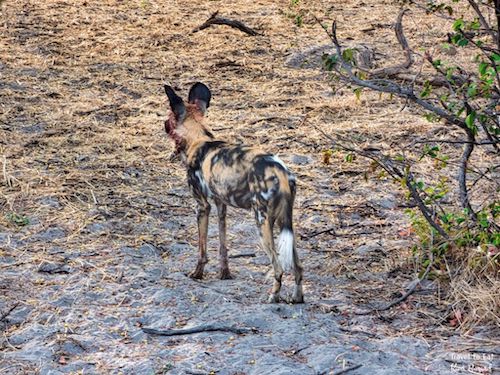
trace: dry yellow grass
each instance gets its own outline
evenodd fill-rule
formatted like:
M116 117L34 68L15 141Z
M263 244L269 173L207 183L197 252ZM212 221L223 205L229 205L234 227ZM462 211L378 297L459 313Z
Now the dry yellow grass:
M388 196L403 204L405 196L385 176L363 178L370 164L360 158L346 164L343 153L335 152L329 165L322 164L322 152L332 147L317 129L359 139L366 144L392 154L401 146L428 135L450 137L449 131L440 124L427 123L416 108L387 97L365 91L359 101L348 88L341 88L334 96L324 71L290 66L288 58L309 48L329 44L325 34L311 16L338 21L340 39L367 43L383 55L378 63L389 64L399 58L390 52L399 48L390 27L399 11L398 2L386 0L361 5L356 1L333 2L307 1L294 8L289 1L178 1L130 0L122 1L23 0L2 2L0 17L0 161L3 166L0 177L0 232L13 231L24 241L51 227L62 228L67 235L48 244L41 240L5 251L28 269L52 257L46 251L54 245L83 252L95 250L94 270L102 280L116 277L106 270L115 250L124 245L137 246L148 242L164 248L181 238L195 246L196 231L191 203L186 203L184 168L169 158L173 148L162 127L168 111L163 82L179 88L184 97L192 82L203 81L212 89L213 100L208 117L210 125L219 137L258 145L281 155L298 175L297 224L299 234L306 236L331 225L337 227L340 237L322 236L301 243L309 272L324 276L351 273L354 281L361 274L407 267L411 241L398 233L409 226L398 202L386 213L375 203ZM404 19L406 35L417 52L444 38L450 22L429 20L417 11ZM191 35L191 30L207 19L216 9L225 17L237 19L264 34L253 38L226 26L215 26ZM372 241L385 241L386 258L369 262L348 252ZM356 283L347 285L366 303L366 286L374 298L388 298L387 283L380 281L368 284ZM33 295L40 285L27 277L12 296ZM185 216L188 224L183 232L162 225L172 217ZM496 192L487 184L474 187L475 204ZM113 222L112 229L97 235L89 233L89 224ZM11 212L31 219L31 224L20 229L7 217ZM481 149L472 162L478 166L488 165L492 155ZM306 288L318 298L329 294L310 282ZM293 164L292 155L309 155L309 164ZM422 166L423 178L435 178L430 164ZM302 11L304 24L298 28L293 17ZM450 178L455 172L453 163L446 172ZM459 148L449 146L452 155L459 155ZM398 289L402 280L394 280L393 288ZM186 254L186 259L194 259L194 254Z

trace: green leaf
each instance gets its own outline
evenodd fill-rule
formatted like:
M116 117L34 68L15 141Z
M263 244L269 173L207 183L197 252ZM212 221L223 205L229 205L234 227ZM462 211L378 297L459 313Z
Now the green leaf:
M493 61L495 61L495 63L499 63L500 61L500 54L496 53L494 53L490 56Z
M350 163L351 162L355 159L353 158L355 158L353 153L347 153L344 158L345 161Z
M422 98L425 98L429 96L431 92L432 88L432 85L431 85L429 80L426 80L424 84L424 87L420 94L421 99Z
M480 23L478 19L479 18L475 18L475 20L469 23L468 27L470 28L468 29L475 30L479 30L480 28Z
M360 101L360 100L362 89L363 88L359 87L353 90L357 100Z
M488 67L489 67L489 64L485 62L481 62L479 65L478 69L481 76L484 76L486 72Z
M460 18L461 19L458 19L453 23L452 28L455 31L457 31L463 28L464 24L464 20Z
M26 217L13 212L12 212L7 215L7 219L14 224L20 226L25 226L29 224L30 223L29 218Z
M334 68L338 61L338 55L334 54L330 55L325 53L325 54L322 55L322 61L324 66L326 70L330 71Z
M354 61L354 50L350 48L346 48L342 53L342 56L345 61L351 63Z
M471 84L470 84L467 90L467 95L468 97L472 97L476 96L477 92L477 84L473 83Z
M474 111L467 115L467 116L465 120L465 123L469 129L473 130L475 128L474 123L476 116L476 111L475 113Z

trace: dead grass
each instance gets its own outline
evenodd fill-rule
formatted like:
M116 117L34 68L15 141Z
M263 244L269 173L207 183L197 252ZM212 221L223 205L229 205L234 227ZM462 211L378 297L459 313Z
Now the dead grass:
M325 34L310 15L305 14L302 28L292 22L288 1L193 2L140 0L120 1L88 1L52 0L40 2L24 1L2 2L0 34L0 161L3 167L0 177L0 231L14 233L29 244L5 250L18 261L20 269L36 272L37 264L52 257L46 250L55 245L94 256L88 270L97 281L107 276L114 250L126 245L137 246L147 242L164 249L181 239L195 246L193 203L185 193L185 173L182 166L168 159L174 148L162 131L168 109L161 84L168 82L185 94L192 83L201 79L211 87L214 97L208 120L219 137L260 145L290 162L292 154L311 156L311 164L291 164L300 181L296 217L301 235L335 225L338 237L326 235L301 243L308 267L319 275L353 275L351 289L361 285L375 288L371 298L388 298L388 290L359 282L357 276L386 271L388 266L410 273L406 259L412 238L399 233L408 226L399 202L387 213L375 203L388 195L403 203L404 197L385 176L364 175L370 166L362 159L347 163L342 152L335 152L330 165L322 165L322 151L332 147L315 128L356 138L387 153L396 152L398 147L430 134L446 137L451 135L439 124L428 124L411 105L366 91L359 102L348 88L339 89L334 96L322 70L294 68L286 64L289 56L311 47L328 44ZM394 1L371 2L361 6L357 1L332 2L308 1L307 9L324 20L339 20L339 38L366 41L382 54L381 63L392 62L391 48L398 48L391 28L400 6ZM425 47L445 37L446 21L430 23L419 12L405 19L406 33L412 45ZM475 294L464 278L456 288L463 292L457 298L474 302L474 319L498 321L498 302ZM223 17L235 18L262 32L264 36L250 37L224 26L212 27L194 34L189 33L217 9ZM351 252L360 245L378 240L391 242L386 255L391 261L368 260ZM27 240L52 227L62 228L68 236L52 243ZM40 285L31 280L8 292L13 299L23 298L23 293L33 299ZM172 216L185 217L188 224L182 233L164 225ZM30 219L30 225L19 227L6 218L11 211ZM475 187L474 194L480 200L493 194L488 184ZM487 151L480 151L473 162L479 166L488 165L492 157ZM111 228L98 235L89 231L90 224L109 223ZM435 177L430 164L420 170L428 181ZM443 172L451 178L455 172L453 165ZM322 294L311 283L306 286L313 293ZM397 279L391 288L398 290L402 281ZM453 157L461 150L449 147ZM484 309L477 306L483 299Z
M500 282L498 266L492 258L486 257L480 257L472 251L459 269L455 271L455 275L450 279L450 301L452 302L454 318L456 318L457 322L465 332L469 332L479 326L489 326L496 327L500 326Z

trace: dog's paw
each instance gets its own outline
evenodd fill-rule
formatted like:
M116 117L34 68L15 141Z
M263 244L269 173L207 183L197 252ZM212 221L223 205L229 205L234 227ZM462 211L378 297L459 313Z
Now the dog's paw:
M229 269L221 269L220 274L220 279L222 280L226 280L233 279L233 277L230 272Z
M279 294L271 294L268 299L268 303L279 303L280 299Z
M195 279L202 279L203 277L203 271L198 269L196 269L188 275L190 278Z

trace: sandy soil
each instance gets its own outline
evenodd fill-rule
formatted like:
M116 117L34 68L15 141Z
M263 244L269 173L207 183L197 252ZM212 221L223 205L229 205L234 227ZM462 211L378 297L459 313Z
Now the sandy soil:
M328 50L328 39L310 14L326 21L339 20L339 36L349 44L361 40L378 51L378 65L400 58L388 54L388 48L398 48L391 27L399 10L397 1L298 2L298 6L286 1L175 1L171 0L35 1L2 1L0 17L0 179L0 374L334 374L349 369L349 374L401 374L493 372L500 367L497 330L458 331L448 325L449 305L440 297L439 282L425 282L407 301L381 313L359 314L398 298L418 271L411 260L412 238L404 211L410 203L389 178L370 170L370 163L358 158L348 162L344 152L334 151L329 164L323 163L323 154L332 147L318 129L351 137L386 152L426 134L443 132L440 124L428 124L415 109L395 99L364 92L359 101L348 87L334 92L317 60L319 51ZM267 257L259 250L250 213L229 209L230 266L236 279L228 281L217 280L217 219L212 215L209 235L210 261L204 281L193 281L186 276L196 262L195 204L187 190L183 165L169 157L174 148L162 130L168 110L162 84L169 83L186 95L191 84L201 80L212 88L213 100L207 119L219 138L259 145L278 154L298 176L298 192L295 217L301 255L305 268L305 305L265 304L271 282ZM416 11L404 23L410 41L424 48L445 35L446 23L433 23ZM245 334L220 331L165 337L147 334L142 328L170 329L195 327L209 323L253 329ZM217 10L225 17L237 19L263 33L255 38L225 26L214 26L194 34L190 32ZM292 278L285 278L284 294L290 293ZM296 17L306 8L313 13L304 14L299 28Z

